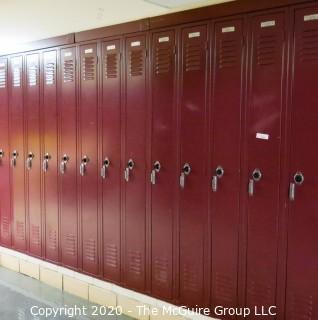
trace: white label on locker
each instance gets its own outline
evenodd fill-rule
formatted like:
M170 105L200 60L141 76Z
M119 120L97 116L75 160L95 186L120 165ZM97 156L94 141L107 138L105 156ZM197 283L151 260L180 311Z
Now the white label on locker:
M256 138L258 139L265 140L269 140L269 135L268 134L260 133L256 133Z
M188 36L190 38L200 37L200 32L191 32L193 33L189 33Z
M131 47L134 47L142 45L141 44L141 42L140 41L136 41L131 43Z
M91 48L87 49L85 49L85 54L93 53L93 49Z
M310 15L305 15L304 17L304 21L307 21L318 20L318 14L312 14Z
M165 42L169 42L170 40L171 39L167 36L163 37L159 37L158 42L160 43Z
M267 21L261 22L261 28L272 27L276 25L276 21L274 20L270 20L272 21Z
M68 57L72 56L72 52L65 52L64 57Z
M229 27L223 27L222 29L222 33L236 32L235 31L235 26L231 26Z
M106 50L108 51L116 49L116 45L112 44L114 45L107 45Z

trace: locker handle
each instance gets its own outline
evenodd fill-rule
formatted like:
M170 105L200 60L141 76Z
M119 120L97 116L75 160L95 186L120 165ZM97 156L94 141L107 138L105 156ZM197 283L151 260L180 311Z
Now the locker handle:
M4 156L4 152L1 148L0 151L0 164L2 164L2 159Z
M151 172L150 180L153 185L157 184L156 183L156 174L160 172L161 168L161 165L159 161L155 161L153 165L153 170Z
M48 166L49 160L51 157L47 152L44 156L43 164L43 168L42 166L44 172L47 172L48 170Z
M217 192L218 188L218 180L222 178L224 174L224 170L223 167L219 166L218 166L215 171L215 175L212 178L212 190L213 192Z
M124 173L124 178L126 182L129 182L130 178L130 171L132 171L135 165L133 160L131 159L129 159L126 166Z
M84 176L86 171L86 167L89 161L89 159L86 155L84 156L83 157L81 161L80 168L80 175L83 176Z
M66 169L66 165L69 160L69 158L65 153L62 158L62 160L60 164L60 172L61 174L65 174Z
M12 153L11 164L12 167L15 167L16 166L16 162L18 155L18 153L15 149Z
M32 161L34 157L34 154L31 152L29 152L27 157L26 164L27 169L30 170L32 169Z
M249 181L248 192L250 197L254 196L255 182L259 182L262 178L262 173L260 169L256 168L252 173L252 177Z
M183 167L181 172L180 179L179 184L180 182L180 187L183 188L185 187L185 182L186 176L188 176L191 172L191 167L189 163L185 163Z
M304 180L304 176L302 172L298 172L294 175L293 180L294 178L294 182L290 183L289 192L289 197L290 201L294 201L295 199L296 190L296 186L299 186L303 184Z
M106 174L109 166L110 166L110 159L109 161L108 157L106 157L103 162L103 164L101 168L101 176L104 180L106 178Z

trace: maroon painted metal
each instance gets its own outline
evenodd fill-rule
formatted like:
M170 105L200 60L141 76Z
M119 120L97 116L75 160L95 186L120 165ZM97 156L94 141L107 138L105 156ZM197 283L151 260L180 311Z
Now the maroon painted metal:
M121 158L121 76L122 72L121 63L121 50L122 44L120 39L115 39L102 43L101 79L102 83L102 90L101 113L102 121L101 140L102 146L101 155L102 157L99 162L102 184L102 202L103 232L102 236L103 250L103 275L105 279L119 283L121 278L120 272L121 266L121 261L120 257L121 249L121 189L120 187L122 179Z
M125 126L124 132L125 146L125 152L122 160L124 197L123 246L124 265L123 266L123 280L124 284L130 287L141 291L145 290L146 282L146 217L146 144L145 146L146 134L147 104L146 93L146 76L147 72L146 59L147 36L143 34L130 36L125 39L125 106L123 122Z
M316 172L317 168L316 158L317 154L315 145L318 138L317 125L318 113L317 109L318 55L317 45L318 41L318 5L312 7L296 9L294 18L295 22L292 47L293 47L292 55L293 69L290 110L292 123L290 137L291 150L290 155L290 187L287 266L287 283L286 314L285 319L299 319L303 318L314 319L318 318L318 288L317 267L318 263L317 246L318 237L317 232L317 201L318 181ZM294 195L292 188L295 187Z
M10 247L11 245L11 204L10 181L10 162L9 139L9 122L8 91L8 60L5 58L0 60L0 177L1 175L0 184L0 192L1 196L0 209L0 230L1 244Z
M40 122L40 57L38 53L34 53L26 56L26 71L24 104L25 112L25 120L27 131L27 140L25 153L26 161L25 163L26 167L27 207L29 235L28 248L31 255L42 256L42 234L41 195L41 156L40 135L41 135Z
M41 76L41 80L43 84L43 91L41 104L43 129L42 134L42 144L43 142L42 153L40 156L42 164L43 184L43 216L45 228L45 258L54 262L59 262L59 210L58 205L59 201L58 194L58 137L58 123L57 100L57 63L58 61L57 50L52 50L43 53L42 57Z
M206 290L208 284L206 280L207 272L207 231L207 199L208 183L206 161L207 152L206 148L207 132L207 112L206 108L207 100L207 74L208 67L207 60L208 56L207 25L197 25L199 26L186 27L182 29L182 34L180 64L180 147L181 153L178 171L180 176L180 202L179 206L180 232L180 267L179 271L180 281L180 303L191 306L208 304Z
M210 142L212 159L211 163L212 177L210 189L210 209L212 228L212 272L211 297L212 307L218 306L231 307L238 305L238 286L239 239L240 223L240 184L241 150L241 132L243 113L243 108L244 52L244 20L238 19L217 22L214 27L213 44L212 43L213 61L212 92L210 121L211 125Z
M80 177L80 202L81 224L82 257L83 263L83 271L96 275L99 273L98 240L98 188L99 174L98 151L98 100L97 91L98 87L97 56L97 43L91 43L79 46L80 70L79 109L79 126L80 126L78 170Z
M173 272L174 238L176 206L176 183L178 178L177 171L176 116L176 87L175 83L176 73L176 38L174 30L166 30L152 34L151 59L152 59L151 72L151 101L152 119L151 160L149 178L152 186L151 191L151 256L152 294L162 298L171 300L173 297Z
M283 118L286 83L286 52L287 48L286 37L286 16L284 11L251 16L249 22L249 59L246 142L247 146L247 173L250 182L246 188L247 257L246 286L246 305L251 308L263 306L268 307L276 304L276 298L277 258L279 226L278 222L280 213L279 199L281 168L281 150L283 127ZM269 319L276 318L269 315Z
M22 77L23 67L23 55L11 57L9 61L9 102L10 124L10 131L9 135L10 141L10 153L11 175L11 186L12 208L12 222L13 248L22 251L26 251L26 215L25 192L25 150L24 145L25 141L24 126L23 90L23 81Z
M73 47L61 49L59 76L58 104L59 116L59 142L60 140L58 163L59 161L59 169L60 183L59 187L60 203L60 221L61 243L61 263L72 268L78 268L78 222L77 199L77 180L79 173L79 167L77 161L77 114L76 91L76 48Z

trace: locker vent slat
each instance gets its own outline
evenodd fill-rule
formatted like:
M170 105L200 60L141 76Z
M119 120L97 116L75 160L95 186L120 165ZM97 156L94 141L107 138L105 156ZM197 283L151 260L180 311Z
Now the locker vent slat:
M96 241L93 239L87 239L84 244L84 258L90 261L94 262L96 259L97 248L96 247Z
M304 30L302 34L301 41L301 43L299 53L300 60L303 62L309 61L318 60L318 29L311 29L309 30Z
M118 55L115 51L114 53L109 53L105 55L104 60L104 70L105 78L108 79L113 78L117 78L118 76Z
M105 247L105 265L108 267L116 269L118 266L118 262L117 264L118 258L118 250L116 245L114 244L107 244Z
M4 216L2 218L2 233L4 237L7 237L9 235L10 227L10 222L8 217Z
M28 68L28 85L31 86L36 86L37 84L38 68L38 66L36 65L29 65Z
M12 82L13 87L20 87L21 85L21 69L19 65L15 65L14 67L13 65L13 84Z
M76 252L76 239L74 234L67 234L65 237L65 254L69 256L75 256Z
M25 239L25 224L23 222L17 221L16 224L16 236L18 240L24 241Z
M215 282L215 295L218 299L218 301L222 301L225 303L231 303L233 300L233 296L235 296L235 289L233 285L235 282L234 280L224 274L220 274L220 272L216 273L214 284Z
M166 287L169 283L168 282L168 260L164 258L162 258L156 257L154 260L154 278L156 281L156 285L158 285L162 287Z
M74 80L75 69L75 65L73 59L68 59L64 61L63 66L63 79L64 83L71 82L75 81Z
M31 241L33 245L38 246L39 246L41 242L40 241L40 227L36 225L32 225L31 228Z
M96 60L94 56L85 56L83 59L82 78L86 81L95 79L96 65Z
M128 256L129 272L130 272L138 276L140 276L142 273L142 268L141 261L142 263L141 253L138 251L132 251L132 250L128 252Z
M143 51L141 50L133 50L129 52L129 72L130 76L139 76L143 75L144 70L143 57Z
M51 85L55 84L56 73L55 75L56 66L54 62L50 62L45 65L45 81L46 85Z
M268 285L264 285L264 283L258 282L251 280L253 281L249 281L248 288L248 294L250 301L249 301L251 305L271 305L272 293L272 288Z
M50 250L56 250L57 248L57 232L54 230L50 230L49 232L49 236L48 247Z
M198 280L199 278L198 273L193 266L185 265L184 264L182 272L183 282L183 286L186 291L191 291L195 293L198 293L200 290Z
M232 68L236 66L238 62L238 58L239 56L237 48L238 48L238 42L235 40L225 39L219 41L218 64L219 69L228 68Z
M280 51L280 45L276 34L271 34L273 35L259 35L256 46L257 53L256 56L257 60L257 64L260 66L272 65L281 60L277 59L278 51L279 49Z
M6 69L5 65L3 66L1 66L0 69L0 88L6 88Z
M156 47L155 56L155 73L158 74L162 74L169 73L171 69L172 63L172 50L171 46L167 47L158 47L160 46Z
M310 295L303 295L299 293L295 294L292 294L292 296L290 300L291 305L289 309L290 310L288 316L287 314L288 319L292 320L296 320L300 319L305 320L314 320L313 315L313 297Z
M202 67L201 62L201 51L202 49L200 43L188 43L186 44L185 53L185 70L186 72L193 71L197 71L201 70Z

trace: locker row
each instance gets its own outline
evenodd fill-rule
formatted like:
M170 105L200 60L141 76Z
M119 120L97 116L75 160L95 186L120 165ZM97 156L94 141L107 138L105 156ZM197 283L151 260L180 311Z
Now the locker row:
M316 105L318 101L318 6L293 7L133 34L8 56L0 58L0 168L1 244L12 248L174 303L188 306L261 307L277 306L278 315L269 319L302 319L305 313L309 319L318 319L317 234L318 221L317 202L318 182L315 163L318 115Z

